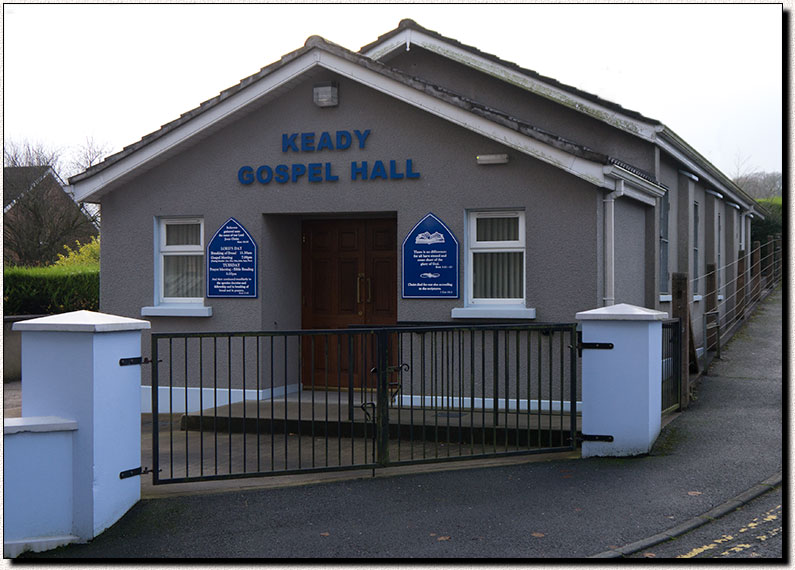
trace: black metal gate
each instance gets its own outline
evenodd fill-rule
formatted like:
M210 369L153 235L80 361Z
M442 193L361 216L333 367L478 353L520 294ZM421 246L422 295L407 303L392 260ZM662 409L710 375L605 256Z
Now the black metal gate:
M681 360L681 330L679 319L667 319L662 322L662 388L661 409L662 415L680 410L682 373Z
M575 449L578 426L577 334L575 325L428 326L237 333L152 333L152 403L154 484L380 467L408 464L569 450Z

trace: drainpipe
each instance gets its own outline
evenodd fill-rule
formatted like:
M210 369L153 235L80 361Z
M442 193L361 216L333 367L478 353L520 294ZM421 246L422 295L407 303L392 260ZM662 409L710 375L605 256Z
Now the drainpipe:
M604 250L605 268L605 295L603 299L604 306L610 306L615 304L615 229L614 206L615 200L624 195L624 180L616 180L616 189L605 197L604 201L605 235Z

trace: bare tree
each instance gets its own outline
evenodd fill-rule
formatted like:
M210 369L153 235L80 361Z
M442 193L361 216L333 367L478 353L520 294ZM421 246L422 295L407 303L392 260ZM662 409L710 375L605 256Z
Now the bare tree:
M763 199L777 197L782 195L783 181L781 172L764 172L758 171L745 174L735 177L733 181L745 192L754 199Z
M68 176L78 174L99 163L109 154L111 147L109 143L105 142L97 142L91 137L86 137L84 142L76 148L69 163L69 169Z
M40 166L50 166L55 172L59 172L62 153L62 149L49 147L39 142L32 142L26 139L21 141L4 141L4 167L11 167Z
M74 246L76 240L85 243L94 235L98 233L95 224L69 196L64 192L56 174L46 169L40 170L47 170L45 174L33 182L30 188L26 182L22 187L13 188L10 176L7 181L4 171L4 193L14 194L15 198L5 209L3 219L3 243L4 260L5 264L33 266L46 265L56 260L58 253L63 253L64 245Z
M99 207L92 204L77 204L62 180L61 173L65 171L80 172L101 161L108 151L109 144L98 143L89 137L70 156L64 150L25 140L20 142L10 141L4 143L4 167L9 170L7 178L4 171L4 214L3 218L4 262L8 264L31 265L46 265L54 261L65 245L74 246L76 241L85 242L98 233L100 218ZM48 167L53 171L34 183L30 176L42 176L23 167ZM17 174L11 172L19 167Z

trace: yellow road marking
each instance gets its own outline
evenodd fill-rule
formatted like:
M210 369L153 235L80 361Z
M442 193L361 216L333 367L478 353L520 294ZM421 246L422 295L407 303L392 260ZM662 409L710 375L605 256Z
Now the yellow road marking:
M763 516L756 517L749 523L738 531L740 533L748 532L765 523L777 520L779 516L778 512L782 509L780 504L767 511ZM679 555L675 558L692 558L712 549L716 548L721 544L734 540L734 536L724 534L719 538L708 544L693 549L685 554ZM733 553L739 553L753 545L743 543L728 549L721 553L720 556L727 556ZM755 538L760 541L764 541L775 536L781 532L781 527L777 527L764 534L758 535Z

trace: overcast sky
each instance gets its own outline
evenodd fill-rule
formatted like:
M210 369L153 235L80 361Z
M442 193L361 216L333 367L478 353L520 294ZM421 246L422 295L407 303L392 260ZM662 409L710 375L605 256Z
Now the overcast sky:
M632 109L667 125L728 175L733 175L741 161L746 169L780 171L782 167L782 7L778 5L373 5L4 5L3 64L4 140L27 140L69 150L91 137L117 151L302 45L310 35L317 35L355 51L396 27L402 18L412 18L424 27Z

